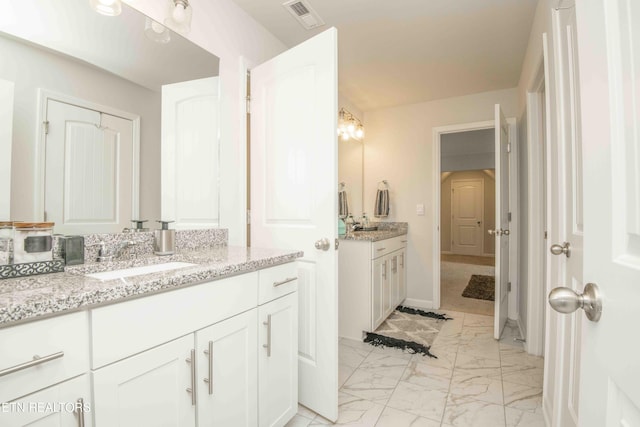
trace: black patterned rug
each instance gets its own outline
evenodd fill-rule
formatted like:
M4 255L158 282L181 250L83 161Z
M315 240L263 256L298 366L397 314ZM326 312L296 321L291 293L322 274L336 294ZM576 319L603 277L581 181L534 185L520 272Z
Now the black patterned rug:
M495 300L495 276L477 275L472 275L467 285L463 291L462 296L464 297L491 301Z
M402 306L398 306L394 312L372 333L368 333L364 341L369 343L374 346L392 347L399 348L410 353L421 354L435 358L438 358L429 351L432 344L446 320L452 320L445 315Z

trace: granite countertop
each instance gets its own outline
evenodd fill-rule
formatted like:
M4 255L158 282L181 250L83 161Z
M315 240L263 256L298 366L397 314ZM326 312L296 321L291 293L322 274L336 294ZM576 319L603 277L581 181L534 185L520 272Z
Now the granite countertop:
M38 319L42 317L80 309L86 309L105 304L120 302L127 299L219 279L293 261L304 255L300 251L224 246L202 251L185 252L163 257L155 256L140 257L134 260L87 264L68 268L62 273L56 273L11 279L0 280L0 327L10 326L14 323ZM84 276L85 274L167 262L185 262L197 265L173 270L104 281Z
M371 231L358 231L349 233L346 235L338 237L341 240L348 240L369 241L374 242L408 234L408 223L404 222L378 222L372 224L377 226L379 230Z

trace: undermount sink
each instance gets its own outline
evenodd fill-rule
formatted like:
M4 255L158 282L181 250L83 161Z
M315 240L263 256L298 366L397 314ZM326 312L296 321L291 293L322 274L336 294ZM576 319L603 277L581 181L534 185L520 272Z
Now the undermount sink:
M374 231L378 230L378 227L376 226L369 226L365 227L358 227L354 230L357 231Z
M138 267L95 273L85 275L85 276L105 281L106 280L110 280L123 278L147 274L179 269L187 267L195 266L196 264L181 262L170 262L168 263L156 264Z

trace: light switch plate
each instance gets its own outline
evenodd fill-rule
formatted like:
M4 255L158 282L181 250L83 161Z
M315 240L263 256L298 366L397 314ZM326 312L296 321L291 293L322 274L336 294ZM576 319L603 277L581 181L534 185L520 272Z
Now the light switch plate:
M425 209L424 204L417 204L416 209L416 214L420 216L424 216L425 212Z

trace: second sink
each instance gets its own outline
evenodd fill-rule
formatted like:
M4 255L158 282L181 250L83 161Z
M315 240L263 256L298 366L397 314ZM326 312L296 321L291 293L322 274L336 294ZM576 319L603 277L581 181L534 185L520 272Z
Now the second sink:
M152 273L167 271L188 267L195 266L196 264L181 262L170 262L168 263L164 263L130 268L110 271L106 271L98 273L86 274L85 276L97 279L104 281L141 275Z

